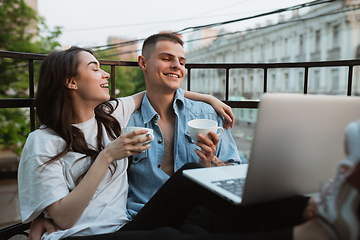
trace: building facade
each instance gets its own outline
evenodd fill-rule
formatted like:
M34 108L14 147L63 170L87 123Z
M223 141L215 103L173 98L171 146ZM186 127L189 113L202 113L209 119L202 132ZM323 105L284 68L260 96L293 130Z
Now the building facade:
M344 0L312 7L307 14L300 16L295 9L292 18L285 21L284 17L280 15L278 23L272 25L269 20L264 27L257 24L257 28L240 33L230 34L220 31L219 36L211 45L200 49L191 49L186 53L187 63L265 63L288 62L299 62L360 59L360 0ZM322 94L345 95L347 88L347 77L348 69L344 67L331 67L327 68L309 68L309 78L308 94ZM261 96L264 88L263 84L263 69L232 69L230 73L230 85L229 92L231 100L250 99L258 100ZM267 92L275 92L302 93L304 85L304 68L291 68L289 69L269 69L267 77ZM225 70L207 70L193 69L191 73L191 90L214 95L220 98L224 98L225 88ZM256 110L244 109L238 109L237 119L249 122L256 122ZM352 95L360 95L360 71L359 67L354 67Z
M39 35L38 28L38 23L37 21L33 21L26 29L25 32L29 34L33 34L32 42L35 42L39 40L39 38L38 33ZM38 8L38 1L36 0L24 0L24 1L26 4L37 12Z
M138 56L138 43L132 39L123 38L117 37L109 37L108 40L108 44L115 44L124 43L116 47L115 51L117 55L119 60L132 61L136 60Z

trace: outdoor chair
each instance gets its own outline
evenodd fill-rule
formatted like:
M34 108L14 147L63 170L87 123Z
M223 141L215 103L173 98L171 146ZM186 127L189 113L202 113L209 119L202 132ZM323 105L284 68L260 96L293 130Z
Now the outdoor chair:
M30 229L30 224L32 223L28 223L24 224L20 222L4 228L2 229L0 229L0 240L5 240L12 239L12 236L14 240L27 239L28 234L27 231L28 230Z

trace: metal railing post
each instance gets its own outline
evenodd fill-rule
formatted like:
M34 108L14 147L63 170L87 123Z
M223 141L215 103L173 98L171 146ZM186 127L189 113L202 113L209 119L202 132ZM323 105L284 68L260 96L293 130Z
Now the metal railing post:
M304 80L304 94L307 94L308 90L308 73L309 67L305 67Z
M187 77L187 90L190 91L191 87L190 89L190 84L191 72L191 68L188 68Z
M348 81L347 96L351 96L352 90L352 85L353 69L353 65L351 65L349 66Z
M229 68L226 68L226 72L225 85L225 89L226 87L225 92L225 100L228 101L229 99Z
M263 90L265 94L267 91L267 72L268 68L264 68L264 83Z
M35 90L34 77L34 60L30 59L29 60L28 68L29 74L29 98L31 99L35 99L34 88ZM35 107L33 102L30 107L30 130L33 131L35 130Z
M115 94L115 65L111 65L111 73L110 71L111 77L111 96L115 98L116 97Z

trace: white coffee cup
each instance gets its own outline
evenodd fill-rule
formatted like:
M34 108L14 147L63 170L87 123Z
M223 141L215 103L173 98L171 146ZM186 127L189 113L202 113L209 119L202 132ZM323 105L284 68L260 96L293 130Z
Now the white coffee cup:
M135 135L133 138L137 138L147 136L151 136L151 139L147 141L136 144L134 145L139 146L143 146L148 144L152 142L153 142L154 139L153 130L148 128L140 127L126 127L122 129L122 133L126 133L131 132L137 130L147 130L148 132L144 134Z
M188 122L188 132L191 137L194 141L195 142L199 140L198 138L198 134L201 134L210 138L210 137L209 133L212 131L216 133L219 137L224 131L225 130L221 127L219 127L216 121L207 119L196 119ZM216 132L220 129L222 131L219 133Z

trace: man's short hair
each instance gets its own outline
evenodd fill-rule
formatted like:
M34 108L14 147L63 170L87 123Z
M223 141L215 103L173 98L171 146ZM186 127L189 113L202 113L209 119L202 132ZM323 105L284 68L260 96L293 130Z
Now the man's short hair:
M179 44L183 47L183 42L176 34L172 33L160 33L149 36L145 41L144 41L142 49L142 55L148 58L155 47L156 44L161 41L169 41L174 43Z

